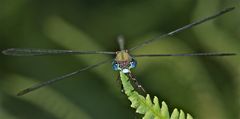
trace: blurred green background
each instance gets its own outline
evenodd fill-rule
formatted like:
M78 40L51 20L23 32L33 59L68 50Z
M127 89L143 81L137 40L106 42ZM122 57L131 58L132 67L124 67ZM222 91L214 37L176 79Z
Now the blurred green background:
M159 34L165 33L180 27L198 19L211 15L224 8L234 5L237 9L215 20L183 32L179 33L173 37L169 37L162 41L157 41L133 52L133 54L148 53L181 53L221 51L226 52L240 52L240 25L239 2L235 0L133 0L70 0L66 1L62 0L0 0L0 50L12 47L27 48L94 50L115 51L119 49L116 40L117 36L121 34L125 36L126 40L126 47L130 48L143 41ZM5 56L0 54L0 119L132 119L142 117L135 114L133 109L130 108L130 104L125 95L121 94L119 85L116 80L118 73L111 70L111 63L102 66L85 72L50 86L41 89L21 97L15 96L17 92L38 82L47 80L95 63L103 59L110 58L105 55L59 56L29 57L17 57ZM152 96L157 95L161 101L165 100L171 111L176 107L190 113L197 119L240 119L240 69L239 56L233 57L179 57L157 58L139 58L137 68L132 70L139 81Z

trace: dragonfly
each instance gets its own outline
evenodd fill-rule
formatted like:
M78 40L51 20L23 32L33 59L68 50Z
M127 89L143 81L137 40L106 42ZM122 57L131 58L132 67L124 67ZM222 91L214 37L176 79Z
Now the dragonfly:
M147 57L167 57L174 56L178 57L184 56L182 57L189 56L232 56L237 55L236 53L226 52L203 52L193 53L171 54L131 54L132 51L136 50L145 46L155 41L162 40L164 40L164 38L172 36L178 33L186 30L206 22L214 19L235 9L235 7L230 7L221 10L214 14L193 22L184 26L167 33L160 35L144 41L129 49L125 49L124 45L124 41L123 37L118 37L119 51L114 52L104 51L91 51L69 50L47 49L40 49L18 48L11 48L3 50L2 52L4 55L15 56L36 56L59 55L74 55L93 54L91 55L97 54L110 55L115 56L115 58L107 59L97 63L80 69L70 73L42 82L36 84L17 93L17 96L21 96L48 85L55 83L64 79L66 79L73 76L74 75L84 72L84 71L98 67L101 65L108 63L112 60L112 66L113 70L122 72L128 76L134 83L138 88L145 92L144 88L139 84L135 77L131 72L131 69L136 67L137 63L136 58Z

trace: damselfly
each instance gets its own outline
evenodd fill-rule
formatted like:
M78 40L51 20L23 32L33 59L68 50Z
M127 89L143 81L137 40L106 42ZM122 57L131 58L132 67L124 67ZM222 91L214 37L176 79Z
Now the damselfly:
M70 77L74 75L90 69L95 68L101 65L109 62L113 60L112 65L113 70L120 71L124 73L129 76L129 78L133 80L137 86L139 88L144 91L143 87L136 80L131 72L131 69L136 67L137 62L136 62L135 58L142 57L157 57L178 56L229 56L236 55L236 53L213 52L209 53L210 52L204 53L197 53L175 54L141 54L139 55L131 54L131 51L138 49L148 44L153 42L175 34L182 31L186 30L210 20L215 19L215 18L231 11L234 10L234 7L230 7L222 10L219 12L215 14L194 22L177 29L170 32L153 38L140 43L134 47L127 49L124 48L124 41L122 37L118 37L118 41L120 48L120 50L116 52L98 51L82 51L64 50L42 49L30 49L12 48L2 51L2 53L6 55L17 56L34 56L55 55L67 55L94 54L116 55L114 59L108 59L86 67L67 74L41 83L36 84L19 92L17 95L20 96L40 88L54 83L59 81Z

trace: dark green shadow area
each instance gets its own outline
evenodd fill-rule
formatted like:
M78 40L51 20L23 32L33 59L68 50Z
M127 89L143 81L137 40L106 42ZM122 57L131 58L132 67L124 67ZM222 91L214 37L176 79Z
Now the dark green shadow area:
M2 94L1 97L2 97L1 104L5 111L12 115L13 115L19 119L57 119L57 118L40 108L26 101L24 101L20 99L17 97L10 96L6 94Z

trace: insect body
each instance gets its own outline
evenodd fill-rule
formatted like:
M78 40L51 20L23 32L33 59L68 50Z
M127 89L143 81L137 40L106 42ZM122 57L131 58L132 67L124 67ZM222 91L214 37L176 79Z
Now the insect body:
M116 57L113 62L112 65L113 69L117 71L117 70L121 71L126 74L126 73L130 73L130 69L135 68L137 64L136 60L130 56L127 50L122 50L124 51L117 51L116 53Z

